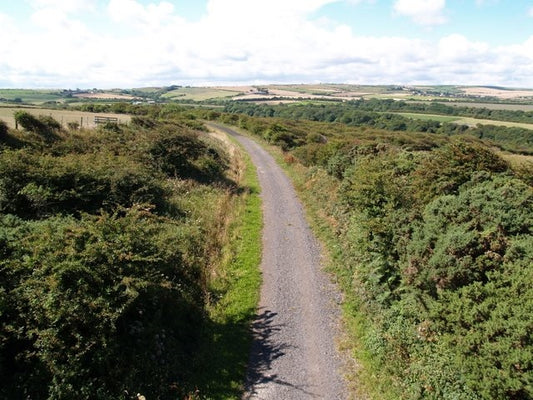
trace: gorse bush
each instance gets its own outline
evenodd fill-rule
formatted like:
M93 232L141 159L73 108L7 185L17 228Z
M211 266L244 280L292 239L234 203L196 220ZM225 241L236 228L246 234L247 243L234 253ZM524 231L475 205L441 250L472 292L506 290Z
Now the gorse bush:
M87 398L117 395L123 390L163 394L170 391L170 383L183 381L187 363L195 344L195 334L202 320L202 294L200 290L198 266L187 265L175 243L188 237L188 231L176 224L159 222L151 213L134 208L121 215L86 216L79 221L68 218L52 218L36 224L20 223L16 236L2 249L11 255L2 268L10 273L9 307L4 309L5 327L17 334L7 342L2 350L31 344L30 352L19 354L14 361L18 374L9 369L3 371L10 379L2 381L16 382L34 390L38 397L70 398L76 395ZM51 382L46 386L32 385L35 364Z
M165 122L145 119L130 126L103 127L91 132L64 132L52 141L42 141L40 136L59 129L51 119L18 114L20 126L36 135L20 134L24 141L15 147L8 145L0 151L0 370L0 397L7 398L55 399L131 399L139 392L150 398L171 399L182 398L195 389L191 381L191 372L208 319L206 309L208 270L217 245L217 231L221 216L215 206L227 193L231 183L225 176L227 158L218 146L203 140L199 134L180 122Z
M0 210L5 213L15 214L21 217L38 218L47 217L57 213L74 214L84 211L93 212L103 209L110 211L119 206L130 207L138 203L150 203L161 209L164 202L164 185L152 171L141 164L125 157L113 156L105 153L58 157L36 154L25 149L13 151L5 151L0 161Z
M354 286L365 303L377 330L374 350L383 355L382 367L401 378L402 390L412 398L531 398L531 343L527 327L533 323L527 314L533 307L532 289L533 277L525 265L531 265L531 246L525 244L532 242L533 190L524 182L504 174L508 166L489 151L454 143L418 159L410 158L407 153L378 155L355 163L354 172L345 174L340 195L349 208L350 218L342 240L347 242L348 252L353 253ZM436 364L443 375L433 375ZM431 164L442 173L427 168Z
M25 111L18 111L14 113L15 122L27 131L35 134L47 140L53 140L57 139L57 135L61 129L61 124L52 117L41 115L37 117Z

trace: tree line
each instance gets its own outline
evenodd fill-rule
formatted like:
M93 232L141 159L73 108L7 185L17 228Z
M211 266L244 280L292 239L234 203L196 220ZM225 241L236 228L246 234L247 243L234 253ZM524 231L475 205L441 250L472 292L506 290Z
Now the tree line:
M458 114L458 108L437 103L411 103L389 100L361 100L346 103L320 104L258 105L249 103L233 102L225 106L224 111L233 113L259 117L278 117L288 119L305 120L345 124L351 126L368 127L396 131L431 133L450 136L457 135L470 135L478 138L491 140L504 149L531 154L531 149L533 145L533 130L516 127L505 127L489 125L478 125L474 127L460 124L427 119L414 119L405 117L396 113L400 111L411 111L420 112L424 110L433 113L452 115L475 116L474 114ZM500 111L515 115L526 115L521 122L533 121L533 113L520 111L475 109L472 111L484 110L488 112Z

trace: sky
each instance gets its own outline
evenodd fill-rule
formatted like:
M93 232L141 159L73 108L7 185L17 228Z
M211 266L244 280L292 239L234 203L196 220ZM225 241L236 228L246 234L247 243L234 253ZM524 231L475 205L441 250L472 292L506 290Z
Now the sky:
M177 85L201 86L282 83L414 84L490 85L533 89L533 0L0 0L0 88L124 88Z

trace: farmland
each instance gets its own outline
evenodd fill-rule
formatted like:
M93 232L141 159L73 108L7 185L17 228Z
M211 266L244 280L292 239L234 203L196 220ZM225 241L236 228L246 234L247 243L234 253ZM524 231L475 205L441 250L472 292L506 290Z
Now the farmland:
M0 107L0 119L6 122L10 128L15 128L15 121L13 116L15 112L21 110L26 111L34 115L46 115L52 117L65 126L70 122L76 122L80 124L80 127L91 128L95 126L94 121L94 116L105 116L118 118L119 123L126 123L130 121L131 117L128 115L122 114L102 113L95 113L57 109L34 108Z
M406 113L396 113L398 114L411 119L428 120L443 122L452 122L458 124L462 124L470 126L475 126L479 124L486 125L490 125L510 127L515 127L533 130L533 124L513 122L509 121L502 121L485 119L481 119L468 117L450 116L435 114Z
M63 98L60 90L40 90L18 89L0 89L0 100L11 103L22 103L41 104L52 101L62 101Z
M409 102L444 102L450 106L487 108L497 110L518 110L529 111L533 110L533 91L484 87L468 87L448 85L436 86L373 85L322 83L318 84L283 84L199 87L174 85L158 87L148 87L125 89L95 89L54 90L0 89L0 101L9 104L42 105L46 103L72 104L77 101L82 102L92 101L107 102L127 101L180 102L192 103L196 102L213 103L237 100L260 102L277 101L290 102L308 100L344 101L362 99L391 99Z
M239 94L241 92L238 90L233 90L218 88L211 88L207 87L203 88L199 87L182 87L172 90L162 95L161 98L169 101L174 100L185 100L200 101L233 97Z
M502 103L494 102L493 103L481 102L474 102L476 101L469 102L465 102L456 101L447 103L448 105L456 107L466 107L487 108L493 110L514 110L529 111L533 111L533 104Z

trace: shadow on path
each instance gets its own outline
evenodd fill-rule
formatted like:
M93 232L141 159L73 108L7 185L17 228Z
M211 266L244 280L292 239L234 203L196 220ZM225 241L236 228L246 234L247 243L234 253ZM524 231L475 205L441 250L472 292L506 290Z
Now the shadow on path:
M268 372L272 370L272 363L277 359L284 356L289 349L295 349L295 347L284 343L279 343L279 340L275 340L271 337L283 329L284 324L275 324L274 319L278 314L269 310L265 310L256 316L252 324L253 340L249 364L247 374L244 399L252 399L258 394L258 390L265 385L271 383L292 388L297 391L313 396L313 393L307 391L301 387L279 378L278 374L271 374Z

